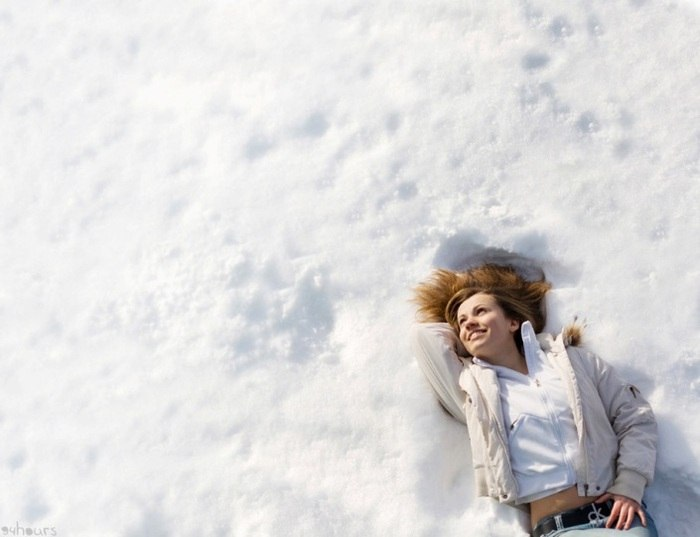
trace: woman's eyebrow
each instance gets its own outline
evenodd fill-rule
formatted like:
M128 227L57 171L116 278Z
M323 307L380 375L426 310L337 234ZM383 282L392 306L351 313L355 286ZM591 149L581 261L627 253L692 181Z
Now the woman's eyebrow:
M472 312L476 311L477 309L481 307L485 307L485 305L480 303L475 304L470 310ZM467 313L462 313L458 315L457 320L459 321L467 317Z
M473 312L477 309L481 307L489 307L489 303L477 303L469 309L466 311L470 311ZM462 318L467 316L469 314L464 312L459 314L458 314L457 318L458 320Z

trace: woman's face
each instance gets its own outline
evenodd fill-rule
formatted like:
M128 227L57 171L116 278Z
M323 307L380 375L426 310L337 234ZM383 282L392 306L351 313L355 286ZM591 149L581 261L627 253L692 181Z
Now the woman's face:
M469 352L474 356L487 360L504 356L516 347L513 334L519 329L519 322L508 318L493 296L485 293L477 293L463 302L458 309L457 318L459 329L459 338Z

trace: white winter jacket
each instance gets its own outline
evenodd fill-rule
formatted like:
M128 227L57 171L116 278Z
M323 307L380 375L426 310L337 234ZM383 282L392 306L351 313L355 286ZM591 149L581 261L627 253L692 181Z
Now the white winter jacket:
M607 492L624 495L640 502L645 488L652 480L655 466L657 433L655 419L652 410L637 388L622 381L611 366L592 353L577 347L565 347L562 336L555 338L548 334L539 334L537 338L542 349L556 366L565 382L577 430L581 457L574 462L579 496L595 496ZM468 427L478 496L491 496L503 503L514 505L518 495L516 481L512 471L498 388L498 380L494 371L473 364L451 327L445 323L422 323L415 326L412 339L414 353L425 375L442 405L450 414Z

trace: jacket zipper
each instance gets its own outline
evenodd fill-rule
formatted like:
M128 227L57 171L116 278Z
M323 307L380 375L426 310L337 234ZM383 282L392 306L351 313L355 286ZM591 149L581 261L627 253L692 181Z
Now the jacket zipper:
M578 401L574 396L576 392L574 388L575 384L575 372L570 361L571 359L565 349L566 360L562 360L558 357L555 361L561 367L565 367L569 390L572 396L572 403L575 404L578 416L580 423L581 439L581 454L583 461L584 479L583 488L585 496L588 496L589 482L589 475L588 454L586 438L586 430L583 418L583 413L580 401L580 392ZM577 422L577 429L580 426Z
M505 460L507 471L514 489L517 490L517 486L514 474L512 470L512 466L510 460L510 454L507 443L504 437L500 423L497 422L497 427L498 437L501 443L501 446L504 451L505 455ZM502 496L506 495L508 491L506 486L506 490L500 492Z
M590 477L589 474L588 453L587 444L585 423L583 419L583 411L582 406L580 403L580 392L579 395L579 399L577 402L577 408L581 424L581 439L582 437L581 447L584 465L584 477L585 481L583 486L584 490L584 495L588 496L589 483L588 482ZM569 372L569 379L573 389L575 378L575 372L570 362L570 358L567 353L568 366Z
M512 468L510 460L510 454L507 442L504 435L504 429L505 425L502 419L498 419L495 411L489 403L487 406L491 415L491 419L494 420L498 437L505 454L505 458L506 468L511 481L512 489L517 497L517 483ZM506 489L500 492L501 496L508 495L508 486Z
M537 390L537 394L545 409L554 435L560 446L563 453L563 458L568 468L568 471L572 472L574 478L576 477L575 472L575 466L566 450L565 443L561 428L556 416L556 413L552 407L551 401L546 391L547 390ZM542 388L542 384L539 379L535 378L534 382L537 388Z
M509 493L513 492L517 497L517 485L510 460L510 454L504 434L505 423L503 423L502 410L500 407L500 402L498 388L494 392L496 397L495 402L496 409L491 403L491 399L481 394L481 399L485 405L490 418L495 425L497 436L505 455L505 462L507 473L511 481L511 491L507 486L502 490L497 491L501 499L505 499ZM501 417L499 419L497 410L501 413ZM480 392L484 389L480 387ZM508 476L504 475L504 479ZM477 380L477 385L479 384Z

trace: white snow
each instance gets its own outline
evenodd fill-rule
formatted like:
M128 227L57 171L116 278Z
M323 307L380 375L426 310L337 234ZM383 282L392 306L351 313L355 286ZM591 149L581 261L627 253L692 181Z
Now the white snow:
M486 246L526 256L543 267L552 284L549 327L554 332L576 315L587 320L587 345L614 364L649 397L658 416L661 435L657 477L647 496L662 535L694 536L700 524L700 430L697 425L700 396L700 216L700 3L653 0L561 2L550 0L430 1L134 0L28 0L0 5L0 387L0 527L56 530L58 536L525 536L516 511L474 496L466 433L439 410L410 354L406 338L413 316L409 290L436 265L453 266Z

